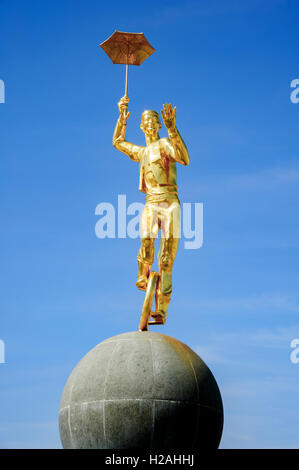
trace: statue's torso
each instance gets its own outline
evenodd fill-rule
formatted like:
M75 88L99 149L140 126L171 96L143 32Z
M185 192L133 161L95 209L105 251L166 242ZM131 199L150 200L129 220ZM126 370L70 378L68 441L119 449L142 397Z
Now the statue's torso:
M149 196L155 196L171 194L177 194L176 164L171 157L170 145L171 146L169 139L164 138L156 141L145 148L142 152L140 160L140 182L139 189L144 192Z

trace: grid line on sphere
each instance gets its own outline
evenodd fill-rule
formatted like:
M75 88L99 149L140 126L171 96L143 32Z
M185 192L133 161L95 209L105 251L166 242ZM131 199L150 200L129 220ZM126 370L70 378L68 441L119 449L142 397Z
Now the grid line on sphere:
M74 372L74 377L71 384L69 395L69 401L68 418L68 422L70 434L70 438L72 446L72 448L75 448L74 443L74 438L72 430L71 416L71 412L72 398L73 389L76 383L76 379L80 370L80 368L81 360Z
M190 364L194 377L196 385L197 395L197 402L199 402L200 396L199 391L199 387L198 378L196 373L194 367L191 354L190 353L187 349L186 351L186 354L189 360ZM201 408L200 405L197 413L196 416L196 430L194 433L194 437L192 445L195 446L196 442L196 436L198 435L200 424L200 420ZM185 350L182 345L181 344L181 348Z
M154 435L155 425L155 400L153 400L152 403L152 422L151 437L150 448L152 448L153 444ZM151 354L152 369L153 377L153 396L155 396L155 376L154 371L153 352L153 347L152 340L151 338L149 339Z
M117 341L116 344L114 346L111 356L110 356L106 372L105 379L103 394L103 432L104 436L105 448L107 448L108 442L107 443L106 428L105 409L105 404L106 390L108 374L110 369L110 365L112 360L112 358L117 347Z

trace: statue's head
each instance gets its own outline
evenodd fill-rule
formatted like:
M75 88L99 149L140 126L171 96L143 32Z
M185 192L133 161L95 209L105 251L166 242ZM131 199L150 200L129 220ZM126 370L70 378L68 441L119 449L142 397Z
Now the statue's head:
M141 129L146 135L153 136L158 133L162 126L159 115L156 111L150 110L145 110L142 114L140 127Z

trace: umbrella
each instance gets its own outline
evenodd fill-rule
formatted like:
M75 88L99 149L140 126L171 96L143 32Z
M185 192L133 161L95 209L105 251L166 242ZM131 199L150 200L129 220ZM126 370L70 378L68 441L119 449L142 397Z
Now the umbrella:
M114 64L126 64L126 76L125 95L127 95L128 85L128 65L139 65L152 54L155 50L146 39L143 33L132 33L117 31L115 31L109 38L102 43L100 45L110 58Z

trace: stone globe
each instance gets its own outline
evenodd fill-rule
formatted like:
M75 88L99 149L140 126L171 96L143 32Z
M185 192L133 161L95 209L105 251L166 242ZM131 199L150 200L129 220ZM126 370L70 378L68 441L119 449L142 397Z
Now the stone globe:
M62 395L59 413L59 423L60 435L63 447L67 449L141 449L145 451L154 449L165 450L170 449L174 450L185 449L196 450L215 449L219 446L223 425L223 409L220 391L210 370L200 357L185 344L169 336L160 333L135 331L114 336L100 343L84 356L69 376Z

